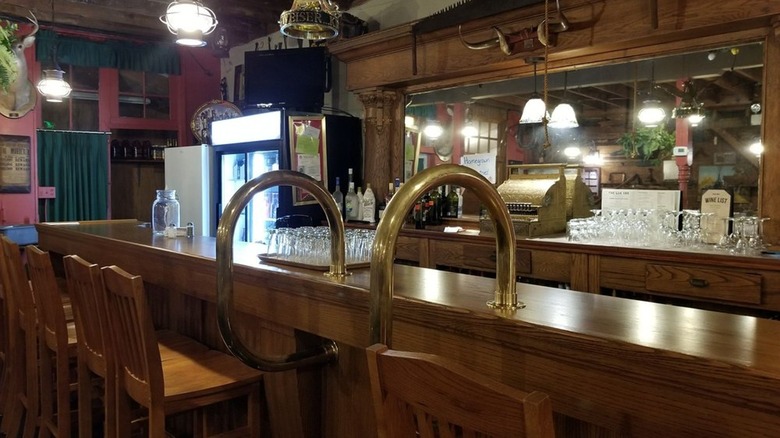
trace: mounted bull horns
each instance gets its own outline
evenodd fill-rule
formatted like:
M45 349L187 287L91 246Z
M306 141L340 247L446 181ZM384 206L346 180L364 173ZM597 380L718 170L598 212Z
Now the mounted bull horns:
M556 0L557 12L557 17L549 20L544 20L535 28L527 28L511 34L506 34L496 26L491 26L497 37L477 42L468 42L463 38L461 26L458 27L460 40L464 46L472 50L479 50L491 48L498 46L505 55L509 56L514 54L518 49L521 51L532 51L545 46L555 46L555 34L569 30L570 24L562 12L561 13L559 2Z
M470 43L464 40L461 31L461 25L458 26L460 41L468 48L472 50L480 50L499 46L503 53L508 56L512 54L512 51L505 35L498 27L494 26L490 27L496 32L496 37L491 39L473 43Z

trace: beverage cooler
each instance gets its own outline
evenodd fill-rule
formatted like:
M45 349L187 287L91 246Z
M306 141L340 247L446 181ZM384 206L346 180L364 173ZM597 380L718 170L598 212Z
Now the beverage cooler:
M339 176L345 181L349 167L355 169L354 179L357 185L361 180L362 158L362 131L360 119L349 116L300 113L276 110L230 119L211 122L211 138L215 153L216 206L217 222L224 208L238 189L248 181L272 170L291 169L303 172L320 181L329 192L333 191L335 178ZM287 186L268 188L255 195L241 215L234 234L236 240L257 242L265 241L268 230L274 228L277 218L290 215L305 215L311 217L313 224L318 225L325 220L324 212L309 193Z

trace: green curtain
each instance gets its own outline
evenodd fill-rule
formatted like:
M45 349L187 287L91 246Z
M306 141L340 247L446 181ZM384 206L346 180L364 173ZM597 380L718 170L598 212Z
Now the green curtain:
M41 209L41 214L46 213L45 221L72 221L108 219L108 189L109 167L108 146L109 134L65 131L37 130L38 186L55 186L56 199L46 201L45 209Z
M49 30L40 30L36 35L36 59L43 64L45 69L49 65L53 65L52 57L56 54L56 61L59 63L78 66L111 68L179 75L180 71L180 60L178 51L173 43L137 43L128 41L116 40L95 41L77 37L61 35Z

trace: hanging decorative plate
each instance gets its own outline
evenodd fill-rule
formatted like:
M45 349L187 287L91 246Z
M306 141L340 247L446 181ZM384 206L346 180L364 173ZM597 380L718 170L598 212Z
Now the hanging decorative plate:
M229 119L242 116L241 110L235 105L227 101L221 100L212 100L200 106L194 113L191 122L191 129L194 136L199 143L204 144L210 144L211 140L210 132L211 122L221 120Z

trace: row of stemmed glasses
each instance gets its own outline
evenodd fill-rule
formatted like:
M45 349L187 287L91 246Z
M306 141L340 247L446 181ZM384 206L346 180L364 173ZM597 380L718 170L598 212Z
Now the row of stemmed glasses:
M732 218L728 218L726 223L712 213L703 213L697 210L681 210L677 211L632 209L617 209L615 210L592 210L593 216L586 218L574 218L567 223L567 236L570 241L598 243L608 243L619 246L628 246L699 249L704 248L706 243L719 242L715 247L737 254L753 254L765 248L762 237L763 223L769 218L761 218L739 214ZM733 222L732 233L727 233L729 222Z
M330 259L331 237L329 228L324 226L315 227L309 226L295 228L281 228L269 230L267 241L267 256L277 259L301 264L319 266L328 266ZM375 230L357 229L346 229L345 234L345 256L347 264L365 263L370 262L371 252L375 235Z
M665 247L678 245L679 237L677 229L677 221L681 212L669 212L662 210L634 209L617 209L615 210L592 210L593 216L588 218L579 218L570 220L567 225L567 235L569 240L581 242L608 243L619 246Z
M728 229L729 222L731 225L731 233L724 233L717 244L716 248L735 254L750 255L756 255L766 248L763 238L763 223L771 219L765 217L749 216L742 214L735 214L734 217L724 218L725 225L724 228Z

